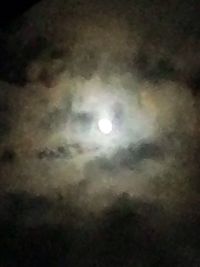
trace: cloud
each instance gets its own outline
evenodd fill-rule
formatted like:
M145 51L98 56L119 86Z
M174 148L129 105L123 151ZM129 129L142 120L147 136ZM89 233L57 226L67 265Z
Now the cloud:
M25 14L24 22L18 27L16 33L9 32L2 38L7 41L3 46L7 49L5 69L2 73L2 79L8 82L1 82L0 124L1 154L1 177L2 191L12 191L24 190L52 198L58 190L64 197L68 188L79 188L86 201L93 201L96 195L97 205L93 204L93 209L105 204L106 200L111 203L118 195L124 192L142 199L155 199L159 202L164 200L170 204L187 201L193 193L191 186L197 184L198 168L193 157L199 149L198 107L199 97L194 97L190 85L198 84L197 74L199 69L197 32L198 26L195 15L185 21L185 8L189 4L185 3L176 11L176 1L169 7L155 3L149 6L147 2L130 4L127 0L123 5L112 0L108 5L98 2L94 3L55 1L44 1ZM123 134L109 142L90 126L107 106L111 107L111 116L118 111L121 118L115 121ZM82 189L82 182L86 184Z

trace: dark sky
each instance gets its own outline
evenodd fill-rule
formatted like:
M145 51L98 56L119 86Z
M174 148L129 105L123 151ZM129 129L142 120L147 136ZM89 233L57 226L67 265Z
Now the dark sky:
M16 2L12 1L8 0L10 1L5 1L5 2L1 4L0 19L0 24L4 27L6 28L6 26L16 19L18 18L32 6L35 4L39 2L40 1L34 0L23 1L21 0Z
M20 1L8 1L0 9L0 233L0 266L5 267L41 266L106 267L195 267L200 266L200 185L199 178L200 154L199 97L200 75L200 26L198 0L143 1L133 0L118 1L62 0ZM109 135L103 135L98 128L98 119L106 116L113 122L113 132Z

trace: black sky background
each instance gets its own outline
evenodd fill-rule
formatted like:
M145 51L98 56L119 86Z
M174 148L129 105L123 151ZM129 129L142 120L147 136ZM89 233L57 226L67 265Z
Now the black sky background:
M82 213L82 207L78 206L74 200L80 196L77 189L67 201L58 193L57 197L51 200L42 196L31 195L26 192L1 193L0 218L0 267L55 266L62 267L66 266L83 267L119 267L174 267L196 267L200 266L200 225L199 199L195 199L193 204L185 208L186 212L180 211L166 212L159 203L142 201L131 197L125 193L118 197L112 205L106 208L99 217L91 213L86 215ZM24 85L28 82L24 74L27 65L36 55L30 52L33 47L23 50L27 56L22 63L5 43L5 36L14 29L18 24L25 11L40 1L18 1L14 3L7 1L5 6L0 9L1 38L3 39L0 55L0 75L1 79L11 84ZM195 96L199 94L200 76L198 67L186 77L182 77L182 73L177 73L173 65L168 62L162 60L152 68L147 65L145 56L142 52L138 58L137 68L142 78L151 80L155 78L162 79L178 80L187 85ZM191 34L195 40L199 41L200 35L198 12L198 1L181 1L185 6L183 20L188 16L190 21L194 20L196 27L193 32L184 25L184 34ZM1 156L1 164L11 164L17 157L12 149L7 149ZM135 152L138 158L154 155L155 146L144 146ZM122 161L129 168L134 168L133 155L131 148L123 153ZM61 218L57 224L51 218L51 214L43 218L43 214L48 210L53 210L52 214L56 214L59 209L59 216L67 218L63 223ZM199 150L196 149L191 163L198 169L199 159ZM46 46L45 40L41 40L36 52ZM200 184L198 179L199 171L195 180L195 186ZM108 168L112 168L112 163L106 162ZM156 5L162 5L162 1L157 1ZM15 68L20 63L20 69ZM46 76L44 82L48 84ZM6 104L2 109L6 111ZM102 168L106 168L103 162ZM61 154L64 153L61 147Z
M21 0L16 2L17 1L13 1L9 0L10 1L5 1L5 2L1 4L0 15L0 21L1 27L5 28L6 29L13 21L17 19L25 12L35 4L39 2L39 1L34 0L24 1Z

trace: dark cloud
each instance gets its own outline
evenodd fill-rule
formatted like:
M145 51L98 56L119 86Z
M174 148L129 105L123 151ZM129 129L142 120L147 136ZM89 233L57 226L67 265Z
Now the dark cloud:
M45 149L37 153L39 154L37 155L39 159L46 159L50 160L55 159L69 159L71 158L71 154L69 149L68 147L60 146L55 149L56 150Z
M1 228L2 232L1 241L1 264L5 266L15 266L19 264L21 266L37 266L42 264L45 266L61 266L65 265L74 266L94 266L95 264L99 266L131 266L134 264L137 266L153 266L157 265L162 266L198 266L200 259L198 253L199 243L200 241L198 237L199 230L197 218L188 217L184 221L179 217L175 218L167 215L160 206L153 203L147 203L132 199L125 194L119 197L113 205L105 210L99 219L91 214L86 218L81 216L80 212L72 206L65 204L65 209L69 209L66 214L65 224L50 224L45 222L46 219L41 220L41 214L46 212L52 205L61 209L62 201L58 199L50 202L40 197L33 197L22 192L18 194L9 194L1 197L1 201L6 207L6 216L1 217ZM71 220L70 215L70 209L75 210L71 215L77 220ZM25 223L28 219L31 213L31 225ZM54 209L54 216L59 213L58 209Z
M1 161L5 163L8 162L8 163L11 162L11 163L16 159L16 155L14 151L11 149L6 149L2 152L4 153L1 155Z
M1 77L0 75L1 80L3 80L12 84L24 85L27 81L26 69L32 60L36 59L47 46L47 42L46 42L45 38L39 36L33 37L30 41L26 40L26 42L17 36L13 36L13 33L10 37L4 36L2 37L0 59L0 69Z

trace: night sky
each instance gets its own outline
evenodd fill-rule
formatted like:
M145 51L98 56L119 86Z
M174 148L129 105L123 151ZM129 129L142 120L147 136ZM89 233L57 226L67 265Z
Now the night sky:
M200 267L200 116L200 9L198 0L149 0L49 0L33 1L8 2L0 7L0 267L36 267L40 266L71 267Z

